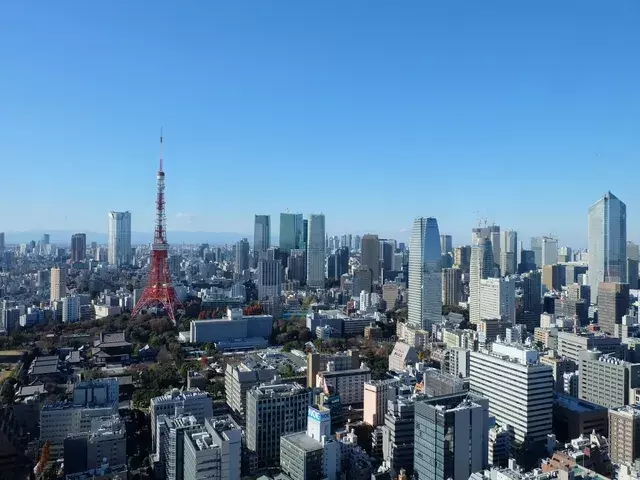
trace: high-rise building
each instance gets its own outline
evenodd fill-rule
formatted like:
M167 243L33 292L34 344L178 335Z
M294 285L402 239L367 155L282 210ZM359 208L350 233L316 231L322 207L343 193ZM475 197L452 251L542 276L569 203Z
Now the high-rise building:
M236 258L235 267L235 272L239 274L246 270L250 269L250 247L247 238L244 238L235 244L235 254Z
M287 281L296 280L302 284L304 284L306 280L306 249L292 249L287 260Z
M254 240L253 257L254 266L256 266L259 259L263 257L267 250L271 245L271 236L270 215L255 215L254 222Z
M540 271L531 271L522 275L523 287L522 307L523 311L538 314L540 314L542 309L542 301L541 278Z
M380 248L378 235L372 234L366 234L362 237L361 244L361 266L365 266L371 270L373 279L374 282L378 282L380 275L379 262L380 264Z
M86 233L78 233L71 236L71 258L72 262L80 262L84 260L86 256Z
M303 227L303 218L302 214L296 213L280 213L280 233L279 240L280 250L288 255L291 250L300 248L303 241L302 229Z
M394 255L396 248L396 241L391 239L381 239L379 247L380 247L380 263L382 268L384 272L386 272L394 270Z
M132 261L131 234L131 216L130 212L120 212L110 211L108 215L108 262L119 267L126 265L130 265Z
M422 480L468 479L472 473L480 471L488 467L489 400L481 396L464 392L415 401L414 479Z
M336 250L334 260L335 264L334 271L334 278L339 280L341 276L349 271L349 247L343 246Z
M492 344L492 352L484 351L470 352L470 391L489 399L489 411L499 424L509 426L511 440L528 445L546 443L547 435L552 432L552 419L554 384L552 368L539 362L538 350L528 349L521 345L509 345L497 342Z
M493 251L491 245L491 241L487 238L480 238L477 242L471 249L470 275L469 290L469 306L470 322L476 324L481 320L481 313L480 306L481 302L480 285L482 279L493 277L494 269Z
M414 328L431 331L431 325L441 322L442 314L442 271L441 262L440 239L437 220L431 217L418 217L414 221L410 242L409 261L408 310L408 324Z
M5 247L5 234L4 232L0 232L0 252L4 251Z
M443 268L442 295L442 299L443 305L456 306L462 301L462 271L458 268Z
M608 437L610 448L610 457L613 464L620 465L633 465L640 457L640 405L637 404L632 406L627 406L615 408L609 410L609 433Z
M441 253L444 254L449 253L453 253L452 236L447 234L441 234L440 236L441 248Z
M275 259L271 260L263 258L258 261L257 278L257 284L259 300L262 300L266 298L273 299L280 297L282 290L282 265L280 261Z
M59 267L52 267L50 274L50 281L51 285L50 294L50 298L51 302L57 301L61 299L66 296L66 288L67 274L66 270Z
M537 268L542 268L543 264L542 258L542 237L531 237L530 244L530 250L534 252L534 261Z
M520 261L518 264L518 273L522 274L523 273L531 271L538 269L535 262L535 252L532 250L520 250Z
M517 253L518 247L517 236L517 232L510 230L505 230L502 234L502 241L500 263L501 275L509 275L517 273Z
M353 291L354 295L362 291L369 293L371 292L373 283L373 277L370 269L365 266L360 266L354 270L353 275Z
M70 295L62 298L62 323L71 323L80 320L80 298L76 295Z
M617 358L612 354L603 355L600 350L588 350L579 352L579 398L608 408L613 408L635 403L635 390L640 388L640 364L628 362Z
M489 278L480 280L480 319L499 319L511 325L516 325L515 306L515 280L512 280L513 276L504 278Z
M324 214L310 214L308 219L307 248L307 286L317 288L323 288L325 283L325 218Z
M295 383L290 384L263 384L252 388L247 394L247 415L246 444L248 449L257 454L259 466L277 465L280 455L280 438L284 435L304 430L307 426L308 407L313 405L313 399L312 390ZM310 217L310 233L312 233L311 226L312 221ZM313 234L308 236L313 242ZM324 246L324 235L322 239Z
M630 303L629 290L629 285L625 283L615 283L603 282L599 284L598 303L598 324L603 332L610 335L614 335L615 329L614 325L622 323L622 317L628 313Z
M542 285L544 285L548 291L561 291L561 287L566 283L566 271L564 265L554 264L552 265L545 265L542 269Z
M454 265L461 269L465 273L469 273L471 254L471 246L465 245L467 246L459 246L455 248L454 253Z
M627 236L626 205L609 191L599 200L589 207L588 216L588 281L591 288L591 299L598 301L598 289L601 282L625 282L627 278L626 272L627 246Z
M558 240L554 238L545 236L541 240L542 267L549 265L553 265L558 263Z
M198 423L203 424L205 419L213 415L213 407L211 395L196 388L189 390L181 391L176 388L159 397L152 398L150 402L150 418L152 438L152 444L156 446L157 438L157 426L158 420L161 415L174 416L177 409L186 415L193 415Z

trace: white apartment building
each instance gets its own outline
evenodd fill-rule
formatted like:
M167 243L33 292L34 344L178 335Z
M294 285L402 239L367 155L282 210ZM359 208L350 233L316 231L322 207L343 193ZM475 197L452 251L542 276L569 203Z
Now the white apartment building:
M509 278L489 278L480 280L480 319L489 319L498 318L515 326L516 317L515 304L515 281Z
M50 274L50 281L51 285L50 294L50 301L52 302L61 300L62 298L66 296L66 286L67 274L66 270L58 267L52 267Z
M62 323L68 323L75 322L80 320L80 298L76 295L72 295L62 298Z
M123 265L129 265L132 261L131 236L131 216L130 212L120 212L110 211L108 215L108 263L119 267Z
M548 434L552 433L552 418L554 387L553 370L551 366L539 363L538 352L520 345L509 345L497 342L492 345L492 353L486 350L470 353L470 390L489 399L490 415L494 416L498 424L510 426L513 438L517 441L545 442Z
M308 220L307 251L307 284L309 287L324 288L325 276L325 250L326 246L325 239L325 218L324 214L310 214Z

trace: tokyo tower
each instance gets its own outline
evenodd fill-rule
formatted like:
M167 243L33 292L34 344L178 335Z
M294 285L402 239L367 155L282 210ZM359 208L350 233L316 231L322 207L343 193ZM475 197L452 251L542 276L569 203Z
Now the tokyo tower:
M169 246L166 239L166 224L164 191L165 187L165 175L163 171L162 145L163 140L161 131L160 142L160 156L159 169L157 173L157 189L156 210L155 229L151 263L148 275L148 281L141 297L137 303L132 313L132 317L137 316L143 309L160 306L164 308L171 319L175 324L177 310L181 305L171 281L168 266L168 252Z

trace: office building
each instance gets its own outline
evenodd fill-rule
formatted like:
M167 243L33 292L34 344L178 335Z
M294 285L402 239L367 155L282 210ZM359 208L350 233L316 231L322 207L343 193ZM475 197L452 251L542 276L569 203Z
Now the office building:
M393 479L399 473L401 469L405 469L408 476L413 472L414 456L414 441L415 399L409 387L403 386L394 386L389 394L386 413L384 418L383 437L383 459L390 468Z
M468 378L470 374L470 350L465 348L457 347L453 347L445 349L445 355L441 365L442 372L454 377L461 378Z
M67 273L66 269L59 267L52 267L50 273L50 281L51 285L50 294L50 301L52 302L61 300L66 294Z
M126 431L125 426L118 415L92 418L90 430L84 433L72 434L64 440L64 473L68 475L98 468L106 462L110 465L122 465L127 463L126 448Z
M639 261L629 258L627 260L627 276L626 283L628 283L632 289L637 289L639 286Z
M244 238L235 244L235 273L240 274L244 271L250 269L250 247L247 238Z
M264 257L268 248L271 246L271 234L270 215L255 215L254 220L254 234L253 257L253 265L256 266L259 259Z
M279 240L280 250L288 255L292 249L300 249L303 241L302 229L303 227L303 215L298 213L280 213L280 231Z
M615 324L622 324L622 317L627 314L630 306L629 285L625 283L613 283L601 282L598 288L598 324L604 333L611 335L615 334Z
M40 436L41 444L48 440L51 445L51 458L56 459L62 457L65 439L72 435L79 435L91 432L93 420L97 418L110 417L118 414L119 379L115 378L110 378L77 383L75 386L72 400L45 404L40 413Z
M542 301L541 278L540 271L531 271L522 275L523 289L522 306L524 312L530 312L536 314L540 314L542 309Z
M314 288L324 288L325 282L325 216L322 214L310 214L308 220L308 226L307 261L307 286Z
M364 387L365 383L371 380L371 370L363 364L357 369L334 371L336 370L330 370L318 372L316 376L315 387L329 389L337 395L339 395L343 405L347 405L362 404L364 400Z
M80 262L84 260L86 256L86 234L82 233L78 233L71 236L71 262Z
M467 246L461 246L455 247L454 252L454 265L461 269L465 273L469 272L471 256L471 246L465 245Z
M334 258L334 279L339 280L342 275L349 272L349 248L345 246L335 249Z
M281 296L282 288L282 265L280 260L268 260L264 258L258 260L257 277L257 285L259 301L267 298L272 299L278 298Z
M512 325L516 325L515 304L515 281L508 277L506 278L489 278L480 280L480 319L499 319Z
M109 264L119 267L132 264L131 228L131 216L130 212L120 212L110 211L108 215L108 260Z
M407 324L413 328L431 331L432 325L440 322L442 317L442 271L441 262L440 239L437 220L431 217L418 217L414 221L410 242L409 257L408 310Z
M557 239L550 237L544 237L541 238L542 267L549 265L553 265L558 263L558 243Z
M164 395L150 399L150 419L152 435L152 441L155 446L157 439L156 437L157 421L160 415L173 416L177 409L186 415L193 415L196 419L197 423L204 424L204 419L213 415L212 404L212 399L209 394L198 389L181 391L177 389L173 389Z
M569 332L559 331L557 335L558 343L558 355L566 357L577 364L579 361L579 356L580 352L588 350L597 350L605 354L612 354L620 359L624 358L624 347L621 343L620 338L611 337L600 333L592 333L576 334Z
M627 278L626 270L627 244L626 205L609 191L603 197L589 207L588 216L588 281L591 288L592 301L598 300L598 289L601 282L613 282L618 283L625 282Z
M636 405L614 408L609 411L609 440L611 461L615 464L620 465L633 465L640 457L640 405Z
M372 291L373 281L373 276L371 271L368 267L364 266L360 266L354 270L353 275L353 294L355 295L362 291L369 293Z
M226 401L233 412L242 419L246 419L246 408L247 392L253 387L262 383L268 383L279 378L277 371L274 367L266 364L258 363L248 360L237 364L227 364L225 374L225 389Z
M534 262L537 268L542 268L543 264L542 258L542 237L531 237L530 242L530 249L534 255Z
M553 431L556 437L559 442L569 442L573 439L583 436L588 436L593 432L604 436L608 436L608 409L599 405L594 404L560 392L554 395L553 412Z
M440 237L441 249L441 253L444 254L449 253L453 253L452 236L447 234L441 234Z
M500 263L500 270L502 275L511 275L517 273L518 253L518 249L517 232L509 230L505 230L502 234L502 239Z
M640 364L635 364L621 360L610 354L605 355L597 350L580 351L579 358L580 371L579 378L579 398L608 408L614 408L635 403L635 395L632 389L640 388Z
M287 280L292 281L298 281L302 286L306 281L306 250L302 249L292 249L287 260Z
M561 291L562 285L565 285L564 265L553 264L555 265L545 265L542 269L542 285L544 285L547 291Z
M160 415L157 419L156 431L157 431L156 453L159 460L163 466L166 480L183 480L185 467L185 444L189 445L185 440L191 433L200 433L204 431L202 424L195 416L184 413L180 413L180 409L176 409L174 413L167 415Z
M476 244L472 246L470 270L469 294L469 308L470 322L476 324L481 320L481 295L480 288L481 280L494 276L494 268L493 251L491 245L491 241L487 238L479 238Z
M401 341L397 341L392 352L389 356L389 365L388 370L392 372L402 372L410 365L414 365L419 359L415 347L407 343Z
M489 399L490 413L499 424L511 426L510 439L529 445L538 445L545 442L548 434L552 433L552 417L554 386L552 368L539 362L537 351L520 345L508 345L495 342L492 346L492 352L480 351L470 353L470 388L472 392Z
M5 234L4 232L0 232L0 252L3 252L5 248Z
M447 268L443 269L442 296L443 305L452 306L457 306L462 300L462 271L458 268Z
M263 384L252 388L247 394L247 415L246 444L248 449L256 454L261 467L278 464L280 453L280 438L284 435L304 430L307 426L308 407L313 404L312 390L303 387L295 382L291 384Z
M183 454L183 480L201 480L206 479L239 480L241 476L242 430L233 420L230 416L211 417L205 420L203 429L187 433L184 437Z
M488 461L489 399L466 392L420 400L415 402L414 478L418 480L461 480L468 479L470 475L487 467Z
M236 350L240 348L266 348L267 342L271 335L273 327L273 315L244 315L242 309L238 308L232 309L228 308L226 317L218 319L192 321L190 332L192 342L200 342L215 343L218 350Z
M316 387L316 376L319 372L323 372L328 370L335 371L341 371L358 369L360 365L359 355L356 351L351 350L334 354L307 353L307 385L311 387Z
M384 275L384 272L390 272L395 270L395 264L394 257L396 249L396 241L392 239L380 239L379 248L380 263L381 271L380 270L381 277ZM380 278L380 282L382 282L383 278Z
M372 273L373 282L380 282L380 243L378 235L370 234L366 234L362 237L361 244L361 266L369 268Z
M518 264L518 273L522 274L523 273L536 270L537 268L535 261L535 253L531 250L520 250L520 261Z
M384 424L384 416L387 410L387 404L389 397L390 387L394 386L400 383L400 379L392 378L391 379L371 380L364 383L364 422L374 427Z

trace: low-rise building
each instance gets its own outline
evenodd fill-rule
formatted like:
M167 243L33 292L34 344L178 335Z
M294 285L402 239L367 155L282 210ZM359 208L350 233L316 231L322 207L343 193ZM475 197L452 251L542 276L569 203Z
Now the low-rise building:
M559 442L567 442L582 435L588 435L594 432L605 437L608 433L608 412L607 408L561 393L555 393L553 405L553 431Z

